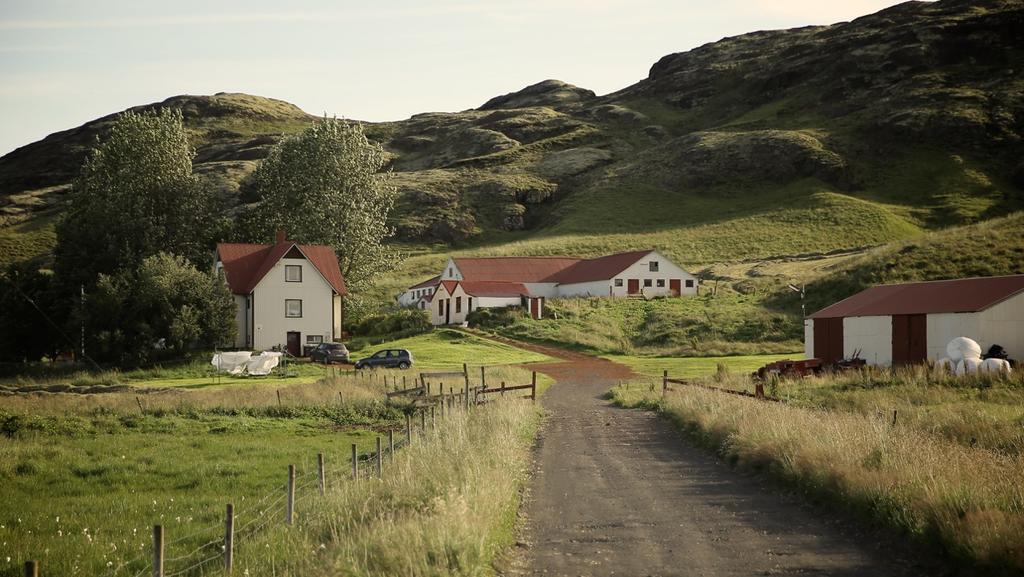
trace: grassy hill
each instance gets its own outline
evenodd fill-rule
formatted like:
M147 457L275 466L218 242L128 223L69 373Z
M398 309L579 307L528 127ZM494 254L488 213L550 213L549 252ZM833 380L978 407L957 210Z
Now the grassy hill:
M551 79L493 99L478 108L454 113L423 113L402 121L364 124L368 135L386 147L401 195L394 217L399 243L412 257L381 283L373 297L383 304L402 288L433 274L446 253L591 256L614 251L655 247L683 265L720 279L722 290L742 295L767 318L784 314L791 326L779 332L783 341L795 339L793 303L777 291L789 281L814 281L830 274L844 276L813 294L831 297L886 275L843 269L851 255L867 252L859 267L895 247L965 234L961 226L992 221L1024 209L1024 77L1024 0L943 0L933 3L909 2L846 23L744 34L661 58L641 82L604 96ZM247 179L275 141L308 125L314 118L286 102L246 95L221 93L213 96L178 96L144 107L181 107L197 148L196 168L236 215L245 210ZM87 147L110 126L110 115L21 148L0 159L0 263L34 258L45 266L53 241L52 226ZM971 268L921 267L914 274L930 276ZM1020 254L1012 253L1012 266L996 266L990 270L1020 269ZM684 347L681 337L660 344L662 348Z

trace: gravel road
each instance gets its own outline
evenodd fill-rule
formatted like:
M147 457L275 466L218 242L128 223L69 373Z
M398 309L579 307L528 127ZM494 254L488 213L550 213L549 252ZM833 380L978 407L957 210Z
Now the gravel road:
M905 556L902 548L872 534L862 534L847 521L839 520L769 486L761 479L732 470L709 453L688 443L667 421L650 412L615 408L601 396L613 385L632 376L629 369L609 361L537 347L545 353L565 360L537 368L558 381L541 399L550 415L538 441L534 473L525 499L519 552L502 571L508 575L584 576L708 576L769 575L896 576L937 574Z

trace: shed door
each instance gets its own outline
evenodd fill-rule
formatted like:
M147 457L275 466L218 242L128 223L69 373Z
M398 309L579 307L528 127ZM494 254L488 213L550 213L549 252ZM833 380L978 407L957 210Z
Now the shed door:
M637 294L640 292L639 283L639 279L628 279L627 284L627 294Z
M530 301L530 312L533 319L540 319L539 310L539 299L533 297Z
M915 315L892 315L892 356L894 365L922 363L927 359L927 316L922 314Z
M814 356L828 363L836 362L844 357L843 348L843 318L817 318L813 320L814 346Z
M681 295L681 279L670 279L669 284L670 290L675 297Z

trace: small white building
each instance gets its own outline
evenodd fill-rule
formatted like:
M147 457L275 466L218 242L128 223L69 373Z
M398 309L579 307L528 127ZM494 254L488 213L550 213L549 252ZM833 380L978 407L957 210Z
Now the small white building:
M300 245L286 239L283 233L278 232L275 245L223 243L216 246L215 270L223 273L235 300L237 333L235 348L265 350L277 346L295 356L302 356L303 347L341 339L344 318L344 297L347 291L337 258L331 247L320 245Z
M427 280L412 286L405 290L397 299L399 306L416 308L425 310L429 303L430 298L436 290L440 280L439 275Z
M655 250L643 250L590 259L555 257L451 257L438 277L413 286L398 298L399 305L416 306L415 290L433 286L439 293L427 306L432 307L431 317L435 324L461 324L466 318L460 301L473 302L472 309L518 305L526 307L534 318L542 318L545 300L549 298L594 297L648 297L694 295L699 289L698 279ZM451 302L455 308L450 310L436 298L446 303Z
M828 362L853 357L855 352L869 364L883 366L919 363L945 357L947 344L954 338L964 336L977 341L985 352L993 343L1003 346L1012 358L1024 359L1024 275L1014 275L875 286L865 290L809 316L805 321L805 355L809 358L820 358Z

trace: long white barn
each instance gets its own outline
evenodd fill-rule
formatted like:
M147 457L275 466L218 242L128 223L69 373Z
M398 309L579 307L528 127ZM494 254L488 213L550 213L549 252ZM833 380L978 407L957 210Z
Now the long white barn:
M431 317L434 325L461 324L471 310L518 305L526 307L534 318L542 318L546 299L580 297L677 296L698 294L699 280L654 249L610 255L592 259L582 259L559 257L450 257L440 275L411 287L398 298L399 304L431 310Z
M829 361L853 357L855 353L870 364L885 366L933 361L946 356L946 346L954 338L964 336L977 341L985 351L994 344L1001 345L1013 357L1024 358L1024 275L1014 275L875 286L810 315L805 321L805 353L808 358L819 358Z

